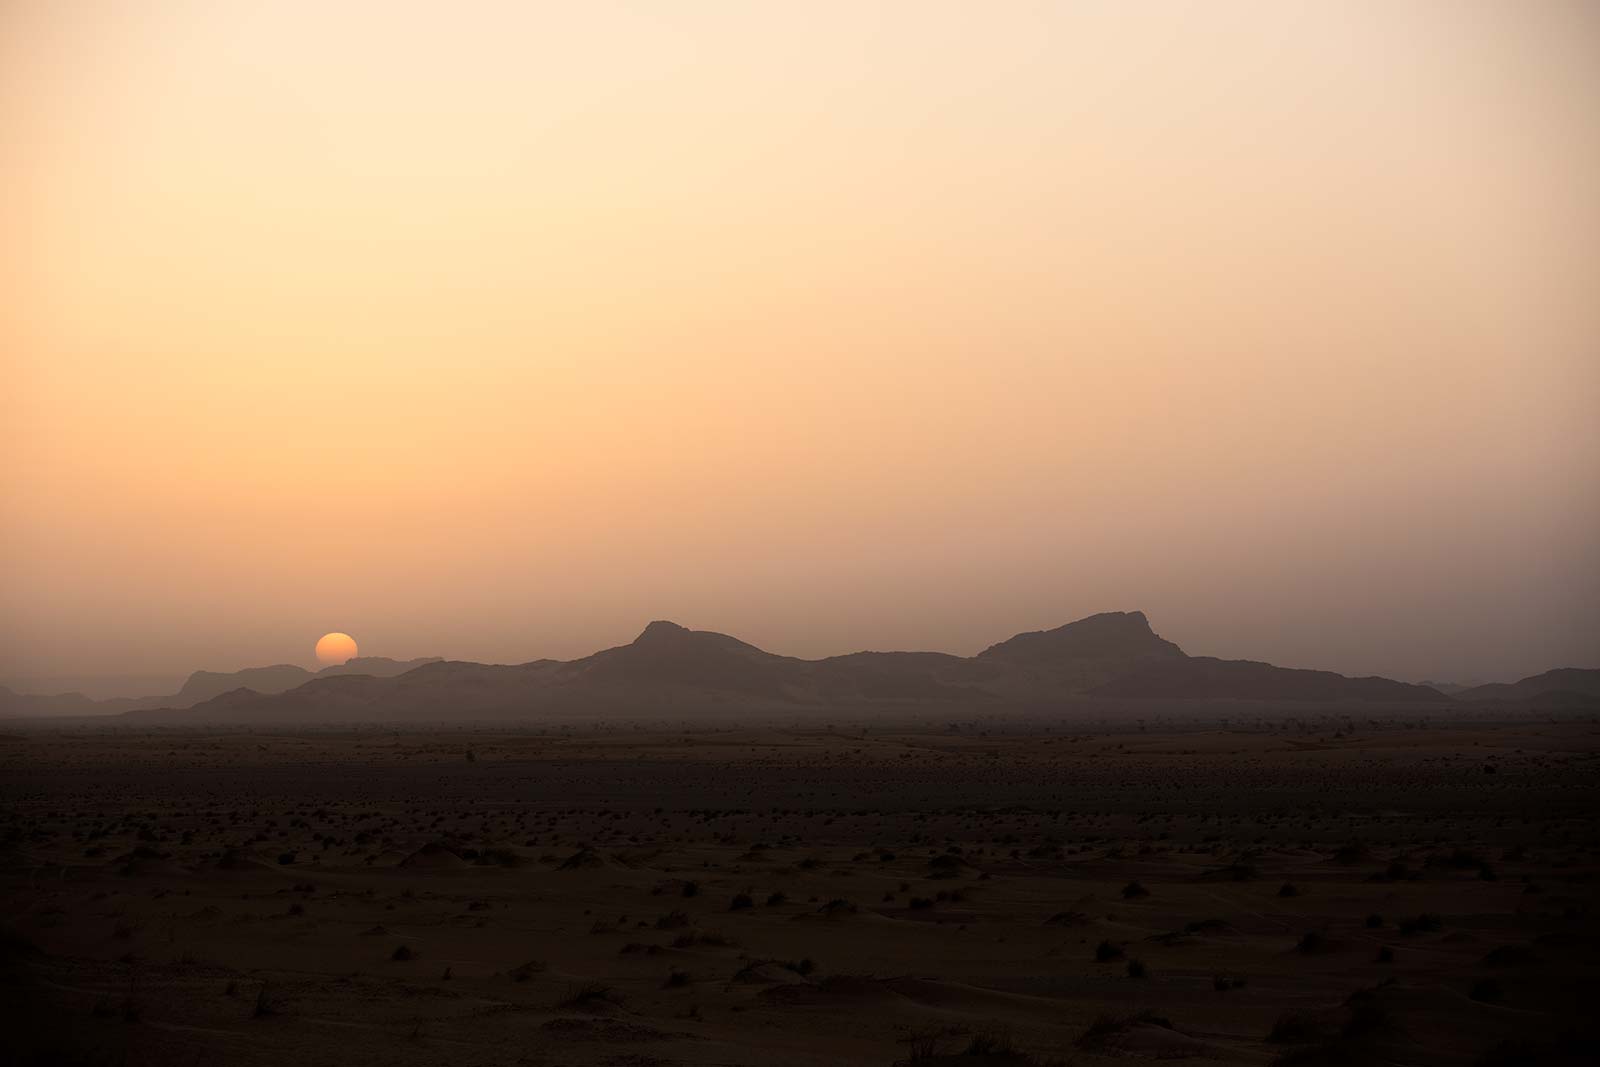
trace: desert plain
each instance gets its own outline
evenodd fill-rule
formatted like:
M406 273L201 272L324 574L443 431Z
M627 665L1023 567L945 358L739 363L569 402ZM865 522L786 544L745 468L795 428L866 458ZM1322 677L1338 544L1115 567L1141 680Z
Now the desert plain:
M1591 717L1446 720L1400 709L1255 711L1248 716L1075 722L1035 715L966 720L634 722L516 728L447 726L275 728L33 723L0 738L0 1058L13 1064L267 1064L790 1065L1205 1063L1559 1064L1596 1062L1600 726Z

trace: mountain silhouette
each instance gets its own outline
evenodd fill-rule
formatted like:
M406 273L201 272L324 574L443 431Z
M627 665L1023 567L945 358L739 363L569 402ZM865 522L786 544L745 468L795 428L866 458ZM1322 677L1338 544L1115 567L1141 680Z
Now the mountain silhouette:
M1353 678L1326 671L1285 668L1262 662L1191 656L1154 632L1145 614L1135 611L1101 613L1052 629L1016 634L970 658L937 652L864 651L814 660L778 655L719 632L692 630L668 621L651 621L633 641L567 662L547 659L507 666L430 658L402 661L370 656L315 672L284 664L226 673L196 671L172 696L95 701L81 695L26 696L0 688L0 713L9 717L125 714L149 721L537 721L540 717L807 711L909 707L955 712L1094 706L1106 711L1143 702L1189 707L1200 701L1410 705L1497 702L1560 709L1591 706L1600 698L1600 670L1559 669L1509 684L1484 685L1448 696L1430 687L1378 677Z
M1183 657L1146 663L1091 690L1094 695L1124 699L1187 699L1273 701L1376 701L1399 702L1446 698L1431 688L1379 677L1352 678L1325 671L1285 668L1255 661L1231 661L1205 657Z
M1447 697L1427 687L1379 678L1348 678L1331 672L1294 670L1261 663L1188 656L1175 644L1156 634L1141 611L1098 614L1051 630L1021 633L970 658L934 652L861 652L815 660L777 655L722 633L692 630L668 621L651 622L632 642L569 661L539 660L517 665L491 665L460 661L434 661L392 675L323 673L277 694L231 692L189 708L136 709L139 718L190 720L343 721L534 720L555 715L686 714L709 711L770 712L903 706L954 709L1050 708L1068 701L1211 700L1317 702L1449 703Z
M721 633L692 631L671 622L655 620L630 644L606 650L573 663L575 680L610 686L650 686L723 691L751 696L783 699L790 665L802 662L777 656Z
M1051 666L1070 661L1125 662L1146 657L1180 658L1185 655L1177 645L1155 635L1143 611L1101 613L1050 630L1023 633L989 647L978 658L1038 666Z
M185 709L237 690L244 690L257 697L277 694L301 686L318 678L342 675L394 676L439 660L435 657L399 661L383 657L360 657L314 672L295 665L285 664L248 668L233 672L194 671L177 692L171 695L93 700L79 693L68 693L48 696L16 693L0 686L0 714L12 716L37 715L101 715L148 709Z
M1474 687L1455 694L1455 699L1476 702L1490 701L1533 702L1544 704L1600 704L1600 669L1559 668L1510 683L1493 683Z

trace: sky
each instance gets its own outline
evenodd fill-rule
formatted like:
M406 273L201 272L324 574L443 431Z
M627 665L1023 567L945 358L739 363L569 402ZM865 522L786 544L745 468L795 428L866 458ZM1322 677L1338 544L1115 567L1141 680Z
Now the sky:
M0 679L174 674L286 661L308 664L323 631L348 631L366 654L510 662L588 654L663 617L803 657L887 647L973 653L998 639L1105 610L1138 610L1189 652L1413 679L1511 679L1560 665L1600 667L1600 7L1582 2L1119 2L486 3L7 0L0 16Z

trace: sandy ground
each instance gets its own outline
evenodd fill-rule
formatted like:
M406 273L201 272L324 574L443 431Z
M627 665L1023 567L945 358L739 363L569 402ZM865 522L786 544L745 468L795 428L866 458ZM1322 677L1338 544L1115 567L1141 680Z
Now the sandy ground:
M0 1062L29 1064L824 1064L1100 1062L1487 1064L1595 1062L1592 1004L1600 994L1595 898L1600 726L1582 723L1428 725L1363 720L1173 731L1069 732L1030 725L698 729L637 726L536 732L33 729L0 738Z

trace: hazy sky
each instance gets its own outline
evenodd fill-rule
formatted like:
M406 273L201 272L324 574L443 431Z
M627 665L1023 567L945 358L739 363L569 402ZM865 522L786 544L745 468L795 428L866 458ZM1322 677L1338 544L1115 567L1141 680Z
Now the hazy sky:
M1187 651L1411 678L1512 678L1558 665L1600 666L1600 7L1584 2L1208 3L475 3L5 0L0 12L0 676L156 672L302 661L324 630L349 631L369 654L519 661L619 644L659 616L808 657L872 646L959 651L1101 610L1139 608Z

